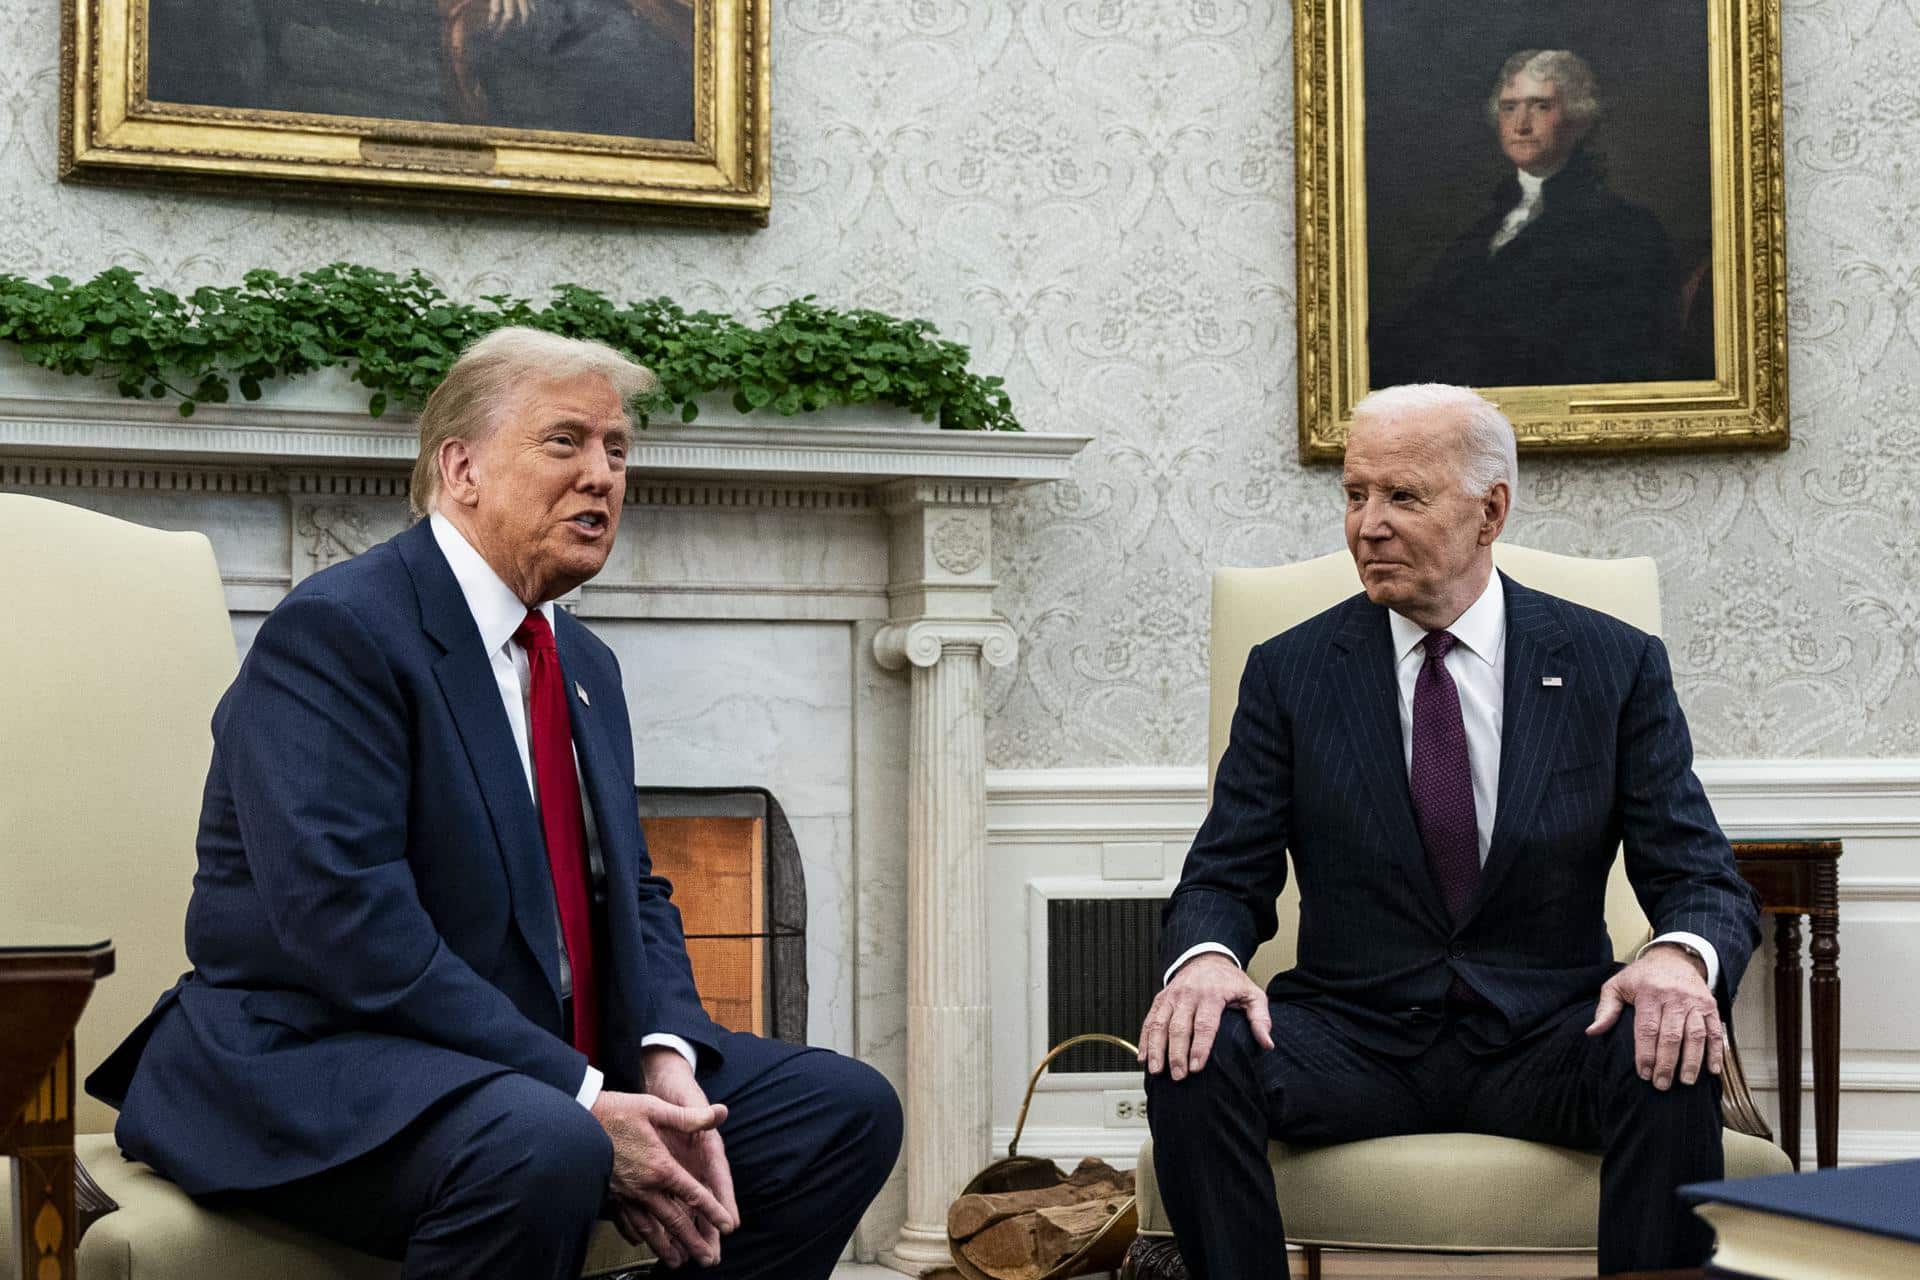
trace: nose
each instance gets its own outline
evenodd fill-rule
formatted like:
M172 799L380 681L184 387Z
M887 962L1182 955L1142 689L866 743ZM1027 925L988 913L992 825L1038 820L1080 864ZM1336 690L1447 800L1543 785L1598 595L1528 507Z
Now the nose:
M1389 502L1379 497L1369 497L1362 509L1359 530L1360 538L1371 541L1381 540L1391 536L1392 531L1388 518L1391 508Z
M611 459L588 461L582 468L581 488L592 495L604 497L611 492L618 483L624 480L624 467Z

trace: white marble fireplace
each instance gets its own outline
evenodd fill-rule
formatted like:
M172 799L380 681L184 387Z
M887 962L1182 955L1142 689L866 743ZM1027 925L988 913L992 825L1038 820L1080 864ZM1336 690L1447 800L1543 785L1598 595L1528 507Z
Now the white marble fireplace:
M908 1106L908 1154L856 1239L857 1255L920 1271L944 1260L944 1208L963 1180L988 1159L990 1052L988 1017L982 666L1012 659L1012 630L993 614L992 506L1013 486L1062 478L1084 437L942 432L893 412L855 411L760 425L729 417L644 430L634 451L619 542L603 574L563 602L615 649L623 665L641 783L662 786L766 786L784 805L803 857L808 903L809 1040L871 1061L895 1082ZM405 527L411 422L367 418L361 389L326 375L275 388L258 404L210 407L185 420L168 404L121 400L107 387L27 369L3 354L0 365L0 490L39 494L156 527L202 530L213 542L242 653L263 617L298 580Z

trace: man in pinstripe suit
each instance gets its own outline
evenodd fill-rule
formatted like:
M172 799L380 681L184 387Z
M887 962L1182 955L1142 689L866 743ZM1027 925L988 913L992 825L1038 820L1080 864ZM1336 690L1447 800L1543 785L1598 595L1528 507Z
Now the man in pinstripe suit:
M1490 549L1504 527L1517 475L1513 429L1496 407L1466 389L1425 384L1379 391L1357 405L1343 472L1346 534L1365 592L1257 647L1249 657L1213 799L1163 921L1168 978L1141 1032L1159 1183L1184 1257L1196 1278L1236 1280L1271 1277L1285 1241L1265 1151L1269 1137L1313 1144L1423 1131L1480 1131L1603 1151L1599 1266L1603 1273L1699 1264L1711 1237L1672 1194L1679 1184L1721 1176L1719 1093L1724 1014L1758 936L1758 912L1691 767L1691 744L1660 641L1610 617L1530 589L1494 571ZM1631 965L1616 965L1602 913L1611 860L1623 841L1629 876L1657 934ZM1297 964L1262 992L1243 972L1253 950L1276 930L1274 903L1287 875L1288 852L1302 891Z

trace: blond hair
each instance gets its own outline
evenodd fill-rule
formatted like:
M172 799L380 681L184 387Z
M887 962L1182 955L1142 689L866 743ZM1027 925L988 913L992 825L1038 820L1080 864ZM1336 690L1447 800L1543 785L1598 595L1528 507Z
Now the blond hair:
M657 380L651 371L608 345L513 325L492 331L467 346L429 397L418 418L419 446L410 486L410 504L415 518L425 518L433 511L440 484L439 456L445 443L455 440L474 442L489 433L520 387L531 381L558 381L595 373L606 377L624 404L657 389Z

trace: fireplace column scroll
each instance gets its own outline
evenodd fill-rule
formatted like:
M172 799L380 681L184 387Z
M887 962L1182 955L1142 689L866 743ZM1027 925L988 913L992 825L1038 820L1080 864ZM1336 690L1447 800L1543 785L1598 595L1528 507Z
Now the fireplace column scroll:
M990 1159L990 1036L985 820L984 665L1007 666L1017 652L1013 629L992 612L991 508L1005 489L997 485L906 481L890 487L886 496L892 522L890 623L875 636L875 655L882 667L910 672L911 686L907 803L908 819L906 1218L898 1240L883 1260L904 1272L919 1273L950 1263L945 1232L947 1209L967 1179Z

